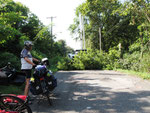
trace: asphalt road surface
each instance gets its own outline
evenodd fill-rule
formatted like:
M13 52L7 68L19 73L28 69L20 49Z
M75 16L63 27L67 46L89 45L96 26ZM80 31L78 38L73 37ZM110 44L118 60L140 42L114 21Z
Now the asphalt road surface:
M58 81L58 86L54 91L54 95L51 96L52 104L54 105L50 106L48 103L46 99L41 99L40 103L39 101L38 96L34 102L31 106L33 113L150 113L150 81L143 80L140 78L133 76L126 75L118 72L112 71L96 71L92 70L94 71L63 71L57 72L55 76L57 77Z

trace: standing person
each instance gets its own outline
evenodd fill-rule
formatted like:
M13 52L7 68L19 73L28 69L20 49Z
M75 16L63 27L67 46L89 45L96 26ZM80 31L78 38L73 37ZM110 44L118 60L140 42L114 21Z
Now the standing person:
M31 53L30 52L32 49L33 43L30 41L25 41L24 43L24 47L22 51L21 52L21 70L25 73L26 77L26 82L24 91L24 95L28 96L29 88L29 84L32 72L32 67L36 65L32 62L34 61L39 62L39 60L32 57Z

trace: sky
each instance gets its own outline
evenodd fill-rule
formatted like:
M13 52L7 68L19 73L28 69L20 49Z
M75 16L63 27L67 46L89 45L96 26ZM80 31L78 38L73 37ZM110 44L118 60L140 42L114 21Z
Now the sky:
M20 2L29 8L32 13L36 14L43 24L47 26L51 24L51 20L47 18L50 17L56 17L53 20L53 35L56 35L57 39L55 40L59 40L62 39L66 41L66 44L75 50L77 49L81 49L81 42L79 41L75 41L70 34L70 31L68 29L71 24L73 24L73 20L75 17L75 11L76 7L77 7L85 1L86 0L13 0L16 2ZM121 0L123 1L125 0Z

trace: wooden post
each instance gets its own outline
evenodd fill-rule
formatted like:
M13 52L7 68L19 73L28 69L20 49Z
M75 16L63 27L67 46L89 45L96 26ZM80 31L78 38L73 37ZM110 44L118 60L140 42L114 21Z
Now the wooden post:
M99 27L99 41L100 51L100 53L102 49L101 46L101 27Z

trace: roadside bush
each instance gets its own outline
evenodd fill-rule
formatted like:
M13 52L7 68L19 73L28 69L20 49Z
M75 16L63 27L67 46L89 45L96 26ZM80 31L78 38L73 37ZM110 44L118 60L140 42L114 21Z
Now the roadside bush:
M81 70L90 69L94 63L93 59L94 61L94 59L92 50L88 50L86 51L81 51L78 53L79 54L75 56L73 60L73 65L76 69Z
M131 54L128 53L124 54L123 59L119 59L116 63L115 61L115 67L117 68L130 70L139 71L140 65L140 53L139 52L135 52Z
M105 63L107 63L105 55L105 53L101 52L101 54L99 50L96 50L88 49L87 52L83 51L79 52L78 55L76 55L73 61L73 64L76 69L87 70L95 69L95 70L99 69L103 69L105 67Z
M72 64L72 60L67 57L62 58L60 61L59 61L57 66L58 70L70 70L74 69L74 66Z
M146 53L148 54L144 54L143 57L140 62L140 71L143 72L150 72L150 53Z
M51 67L53 65L57 65L59 61L60 61L65 57L60 56L56 56L54 57L49 59Z
M53 73L54 71L54 73L58 71L57 65L58 67L58 62L59 62L64 58L61 56L57 56L49 59L50 67L50 71L51 69Z
M138 72L150 72L150 58L149 58L150 56L149 47L146 46L148 45L144 45L142 49L143 49L142 52L143 50L143 55L141 58L141 43L139 41L139 40L133 44L129 47L129 50L127 54L126 52L123 56L123 59L119 59L116 63L115 61L115 66L118 70L118 68L122 69L135 71Z
M105 54L105 60L108 62L105 62L106 68L105 69L111 70L115 68L116 68L117 64L115 63L118 62L119 58L120 60L121 51L120 51L115 48L113 48L109 50L109 53Z
M115 62L115 68L118 69L118 68L128 70L139 71L141 66L140 59L141 54L140 53L140 43L137 42L133 44L129 47L129 51L123 55L123 58L119 59L116 61Z
M8 62L11 62L12 66L13 66L18 70L20 70L20 64L21 66L20 61L20 59L12 53L6 52L2 52L1 54L0 52L0 56L1 62L0 60L1 64L0 62L0 67L2 67L6 66Z
M58 63L58 64L57 68L63 70L70 70L74 69L79 70L89 70L93 69L98 70L96 69L100 70L105 69L109 70L116 69L123 69L137 71L149 72L150 70L150 63L149 65L150 60L149 58L150 54L144 54L142 59L140 59L141 53L132 47L129 52L124 54L122 59L120 56L121 56L121 51L115 48L110 49L108 53L100 52L99 50L95 50L89 49L86 51L82 51L78 53L79 54L75 56L73 60L70 59L66 57L66 58L61 59ZM138 46L134 47L137 48L137 47Z
M58 69L65 70L70 70L74 69L79 70L96 70L109 69L109 70L114 68L114 62L115 62L119 59L120 55L120 54L117 50L113 49L108 53L101 52L98 50L87 49L87 51L81 51L76 55L75 56L73 60L69 59L70 58L66 58L62 59L59 63L58 61Z
M81 52L79 53L77 53L79 54L75 56L73 60L73 67L74 65L75 69L80 70L85 70L85 66L83 62L86 62L84 61L83 60L85 55Z
M99 69L101 70L105 68L106 68L107 62L108 64L107 60L106 53L105 53L101 51L101 53L98 49L96 52L96 54L94 58L94 63L95 61L94 65L95 63L95 69Z

